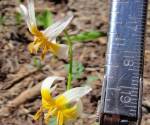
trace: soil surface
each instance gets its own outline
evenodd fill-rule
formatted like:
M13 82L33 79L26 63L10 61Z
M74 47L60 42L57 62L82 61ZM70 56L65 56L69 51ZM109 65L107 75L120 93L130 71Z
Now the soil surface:
M22 19L21 23L16 20L16 11L19 4L18 0L0 0L0 17L4 17L4 21L0 21L0 54L0 121L0 125L40 125L44 124L42 119L35 122L32 118L41 105L40 86L41 81L48 76L53 75L58 75L62 76L67 77L66 71L63 64L67 64L68 60L61 60L55 57L50 54L46 54L46 60L41 62L41 68L37 68L34 63L34 58L41 60L39 55L32 55L27 51L27 46L33 39L27 28L25 23ZM92 92L82 99L84 106L84 114L82 119L78 119L75 125L94 125L96 117L96 109L98 101L101 96L101 91L104 73L104 69L105 55L107 44L107 37L102 37L96 40L82 43L74 43L74 60L77 60L83 64L84 68L84 72L79 79L73 81L73 86L75 87L85 85L89 76L95 76L98 78L94 81L92 81L91 85L93 89ZM100 31L107 32L108 30L109 3L105 0L37 0L36 3L36 12L40 12L47 8L54 14L55 21L62 17L68 13L73 12L75 16L69 28L69 32L72 34L81 32L82 31L98 30ZM150 5L148 11L147 27L146 36L145 53L144 76L144 80L143 105L142 103L143 114L142 125L150 125ZM66 80L58 84L57 93L55 94L61 93L65 90L65 86Z

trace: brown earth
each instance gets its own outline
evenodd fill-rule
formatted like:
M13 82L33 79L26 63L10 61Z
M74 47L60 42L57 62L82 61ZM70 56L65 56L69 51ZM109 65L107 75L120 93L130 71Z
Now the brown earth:
M34 125L42 125L44 120L36 121L38 122L33 121L33 116L41 104L40 99L40 82L48 76L53 75L58 75L66 77L66 72L64 68L64 64L66 64L68 60L60 60L50 54L46 55L46 60L42 62L43 67L40 69L34 66L33 59L35 57L39 59L39 55L32 55L28 52L27 47L28 43L32 41L32 37L28 31L25 23L23 21L19 25L15 17L16 13L16 9L19 5L18 0L0 0L0 16L3 16L5 21L0 25L0 68L0 125ZM74 44L74 59L77 60L83 64L85 68L85 70L80 79L73 81L73 86L81 86L85 84L87 80L88 76L97 76L99 80L93 81L92 85L93 91L82 99L84 104L84 116L83 120L79 119L75 124L83 125L90 125L94 124L95 120L97 103L101 96L101 90L104 72L104 65L106 48L107 44L106 37L103 37L96 40L83 43L78 43ZM38 0L36 3L36 11L39 12L43 10L43 8L47 8L53 12L56 20L62 17L67 13L72 12L74 13L75 17L70 26L70 33L78 33L81 31L87 31L95 29L102 31L107 32L108 28L108 11L109 5L106 0L61 0L54 1L46 0ZM150 125L150 58L150 6L149 9L147 24L146 41L144 80L143 109L143 114L142 125ZM65 89L65 81L58 84L58 93L62 93Z

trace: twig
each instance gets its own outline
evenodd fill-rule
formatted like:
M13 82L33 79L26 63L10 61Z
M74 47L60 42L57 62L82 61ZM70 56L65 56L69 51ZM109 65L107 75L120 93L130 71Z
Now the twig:
M44 79L46 76L46 75L42 73L38 73L36 76L32 77L34 74L29 77L26 78L15 85L11 88L7 90L2 90L4 91L0 92L0 96L1 98L5 98L9 97L9 99L14 98L12 97L19 95L23 90L24 92L24 88L30 88L35 84L34 79L36 79L36 81L40 81Z
M26 73L24 75L20 75L16 77L16 78L9 82L4 86L1 88L0 89L4 90L8 89L14 85L14 84L19 82L32 74L40 70L36 68L34 68L34 69L28 72L24 72Z
M11 112L20 105L26 102L27 101L32 99L35 98L40 95L40 88L41 84L37 84L37 85L31 88L26 90L23 92L13 100L8 102L4 107L0 109L0 117L4 117L9 115L10 113Z

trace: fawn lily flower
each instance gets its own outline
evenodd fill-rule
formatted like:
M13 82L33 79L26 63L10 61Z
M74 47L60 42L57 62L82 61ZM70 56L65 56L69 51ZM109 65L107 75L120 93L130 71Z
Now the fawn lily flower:
M62 94L55 97L52 97L52 91L54 91L56 87L56 85L53 87L51 87L54 81L57 80L62 80L65 78L55 76L49 77L44 80L41 87L42 105L40 109L38 111L34 117L35 120L38 120L43 111L45 114L45 119L44 117L46 124L47 124L51 117L55 116L57 119L57 125L64 125L68 123L69 123L74 120L81 115L82 111L82 104L80 100L81 97L85 95L91 91L91 88L89 87L78 87L71 89L67 91Z
M68 54L68 46L63 44L60 44L56 43L56 38L68 25L71 21L73 17L72 15L67 16L64 18L56 22L47 28L43 31L39 31L36 24L35 12L34 5L34 0L27 0L27 8L23 5L21 3L20 8L20 10L23 15L28 27L30 32L31 32L34 37L34 41L31 43L30 43L28 47L30 52L33 53L37 53L37 52L40 48L42 49L42 53L41 56L43 60L45 56L45 54L49 51L53 53L53 54L61 58L65 58Z

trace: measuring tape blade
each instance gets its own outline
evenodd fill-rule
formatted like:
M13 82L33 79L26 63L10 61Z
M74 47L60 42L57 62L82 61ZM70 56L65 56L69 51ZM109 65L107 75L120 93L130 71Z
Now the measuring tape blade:
M100 114L101 120L101 124L108 125L128 125L129 121L136 121L140 119L141 107L142 84L143 72L144 45L144 36L145 30L146 16L148 0L112 0L111 3L110 26L108 36L108 44L106 56L105 74L104 79L104 83L103 87L101 109Z

